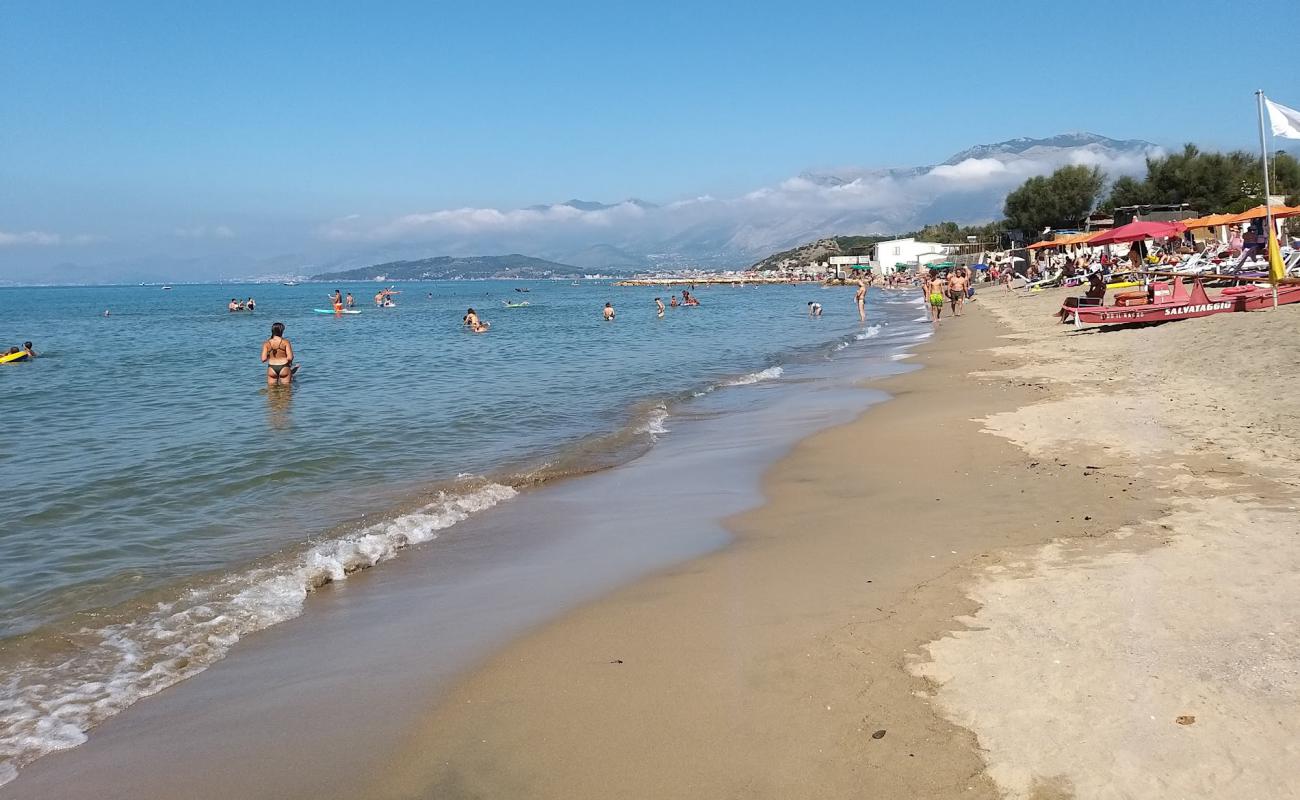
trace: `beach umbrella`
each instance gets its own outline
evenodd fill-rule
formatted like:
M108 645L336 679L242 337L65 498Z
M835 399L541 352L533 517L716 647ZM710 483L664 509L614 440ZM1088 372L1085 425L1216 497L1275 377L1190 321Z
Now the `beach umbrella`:
M1265 217L1268 213L1263 204L1238 214L1230 215L1225 215L1222 224L1233 224ZM1282 218L1300 215L1300 206L1290 207L1283 205L1273 205L1271 209L1273 218Z
M973 264L972 268L976 270L989 270L989 265L983 263Z
M1125 225L1106 231L1095 237L1089 239L1089 244L1096 245L1104 245L1130 242L1156 238L1166 238L1184 233L1187 229L1186 225L1180 222L1148 221L1135 221Z

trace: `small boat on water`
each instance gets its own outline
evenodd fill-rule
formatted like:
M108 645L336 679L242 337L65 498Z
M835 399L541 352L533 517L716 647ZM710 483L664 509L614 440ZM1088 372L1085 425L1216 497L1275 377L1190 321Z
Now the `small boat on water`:
M1059 312L1063 322L1071 322L1077 327L1163 322L1207 316L1220 313L1258 310L1271 307L1274 301L1274 289L1268 286L1247 285L1226 288L1213 295L1208 294L1201 279L1196 279L1189 290L1180 275L1171 282L1164 280L1153 281L1144 289L1116 294L1110 306L1082 297L1067 298ZM1282 305L1300 302L1300 284L1285 284L1277 288L1277 304Z
M161 287L164 291L168 290L172 290L173 287L169 285L165 285Z

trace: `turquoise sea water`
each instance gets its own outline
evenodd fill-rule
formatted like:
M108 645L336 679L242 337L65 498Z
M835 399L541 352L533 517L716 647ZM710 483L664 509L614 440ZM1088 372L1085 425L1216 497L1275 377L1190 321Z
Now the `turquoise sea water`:
M632 458L652 445L672 407L698 394L780 377L783 371L915 335L912 299L871 293L868 327L859 325L849 289L806 287L700 288L701 307L672 309L657 319L652 299L666 290L543 282L440 282L402 284L396 309L373 308L374 284L339 285L357 295L360 316L319 315L332 284L1 289L3 346L31 339L41 357L30 363L0 366L0 402L10 423L0 448L5 491L0 501L0 729L0 772L51 749L77 744L93 722L212 663L243 635L297 615L312 588L375 564L539 482L592 471ZM267 389L257 353L273 321L283 321L302 367L296 387ZM487 335L464 332L459 319L471 305L493 326ZM252 295L257 312L229 314L225 303ZM606 300L619 311L615 323L600 320ZM826 315L809 319L807 301L822 302Z

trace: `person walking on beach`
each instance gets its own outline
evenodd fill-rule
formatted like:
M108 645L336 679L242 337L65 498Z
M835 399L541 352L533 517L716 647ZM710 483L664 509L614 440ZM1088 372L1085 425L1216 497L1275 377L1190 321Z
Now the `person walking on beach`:
M665 315L665 307L660 297L656 297L654 300L657 310L657 316L661 318Z
M928 298L931 309L931 318L933 323L937 324L940 320L946 297L947 285L945 281L936 270L931 272L931 278L928 284Z
M966 289L966 279L961 271L954 269L947 275L947 293L954 316L961 316L961 308L964 304Z
M615 318L615 311L610 302L607 302L603 310L603 317L604 321L613 321Z
M285 328L284 323L276 322L271 325L271 336L262 345L260 361L267 365L266 379L268 385L291 385L294 371L293 362L294 357L291 343L283 336Z
M857 281L857 290L855 296L855 301L860 319L860 322L865 323L866 319L865 308L865 301L867 293L867 284L862 280Z

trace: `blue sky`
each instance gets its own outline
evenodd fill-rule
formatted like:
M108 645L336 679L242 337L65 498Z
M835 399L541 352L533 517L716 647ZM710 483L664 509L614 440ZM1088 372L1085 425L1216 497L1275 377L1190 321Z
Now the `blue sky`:
M1172 145L1191 140L1213 147L1253 147L1257 141L1252 92L1261 81L1249 63L1262 48L1294 55L1300 10L1286 4L1182 2L1176 8L1151 4L905 3L264 3L0 2L0 124L0 232L42 232L61 237L57 258L90 261L88 250L116 253L183 251L201 239L241 239L245 248L292 248L329 220L356 214L381 218L466 206L504 209L577 197L612 201L634 196L664 202L701 195L733 196L778 182L809 167L932 164L971 144L1078 129ZM1300 78L1274 71L1266 87L1280 102L1300 103Z

